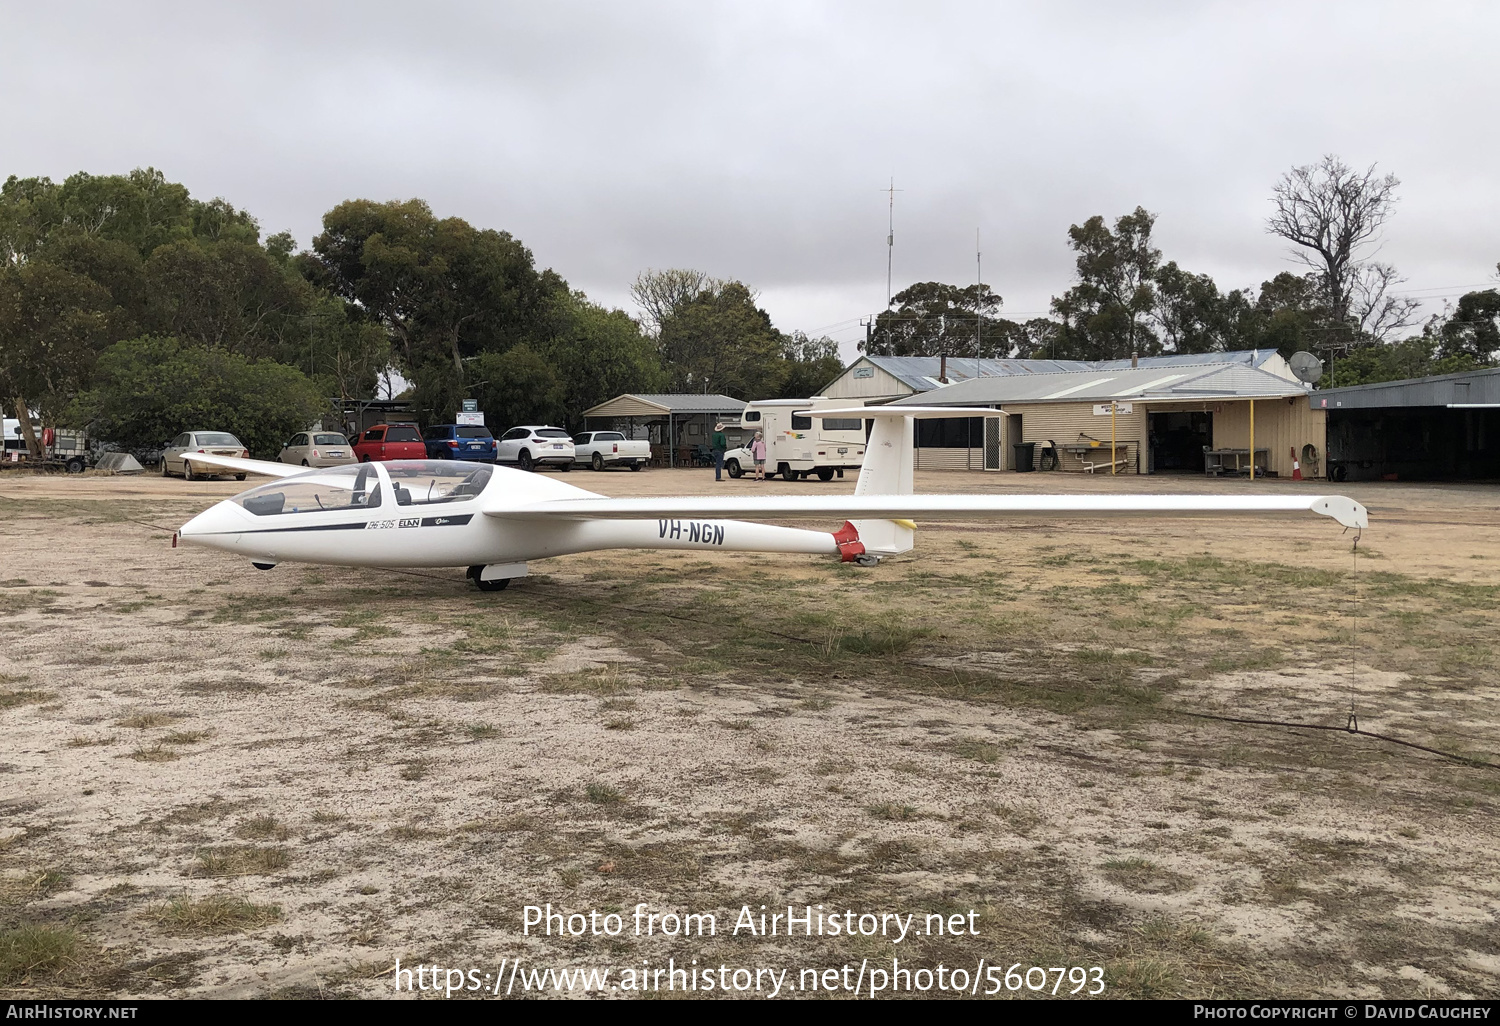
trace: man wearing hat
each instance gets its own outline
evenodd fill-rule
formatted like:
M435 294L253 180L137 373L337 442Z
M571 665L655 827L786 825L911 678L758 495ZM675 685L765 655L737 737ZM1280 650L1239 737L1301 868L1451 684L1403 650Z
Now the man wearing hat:
M711 439L711 447L714 459L715 481L721 481L725 454L727 450L727 437L724 431L724 424L720 422L715 424L715 426Z

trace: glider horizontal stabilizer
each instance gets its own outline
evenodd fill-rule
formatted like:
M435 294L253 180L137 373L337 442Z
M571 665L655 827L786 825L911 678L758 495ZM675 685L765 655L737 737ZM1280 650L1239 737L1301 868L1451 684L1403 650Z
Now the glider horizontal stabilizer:
M1062 518L1122 515L1155 516L1214 515L1249 513L1312 513L1328 516L1346 527L1362 528L1368 525L1367 509L1345 496L1269 496L1257 497L1156 495L1136 496L1088 495L857 495L849 496L684 497L559 499L485 508L485 515L496 518L546 520L558 518L595 519L725 518L738 519L794 518L807 516L899 520L933 517L943 519L988 519L1009 516L1031 517L1052 514Z

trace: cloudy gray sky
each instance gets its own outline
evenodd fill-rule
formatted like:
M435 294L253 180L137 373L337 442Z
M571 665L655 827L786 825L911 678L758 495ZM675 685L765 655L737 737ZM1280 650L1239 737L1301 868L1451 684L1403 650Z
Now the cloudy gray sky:
M887 182L895 176L895 289L917 280L973 281L975 229L980 230L985 280L1004 296L1008 316L1039 315L1071 279L1066 227L1096 213L1112 218L1141 205L1158 214L1157 238L1167 257L1232 287L1256 284L1288 266L1285 247L1263 231L1272 184L1285 169L1329 153L1396 173L1404 185L1381 255L1409 279L1402 289L1440 301L1493 278L1500 250L1496 116L1500 6L1477 3L769 3L183 3L0 3L0 175L108 173L152 164L202 197L221 195L307 245L326 209L346 198L426 198L438 213L513 232L546 264L602 302L629 307L627 284L645 267L690 266L756 286L779 327L834 335L851 351L860 318L885 306Z

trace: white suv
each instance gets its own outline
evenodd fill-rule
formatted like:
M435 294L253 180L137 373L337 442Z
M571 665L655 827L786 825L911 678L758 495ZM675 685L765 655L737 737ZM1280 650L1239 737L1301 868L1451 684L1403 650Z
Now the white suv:
M520 469L530 471L540 465L551 464L563 471L570 471L575 458L575 446L571 436L564 429L547 426L518 426L504 433L497 441L497 463L517 465Z

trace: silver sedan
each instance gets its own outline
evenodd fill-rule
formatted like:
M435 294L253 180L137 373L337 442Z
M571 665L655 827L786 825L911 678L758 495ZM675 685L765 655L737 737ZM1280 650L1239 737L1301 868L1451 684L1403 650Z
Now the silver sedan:
M358 462L352 451L352 446L344 435L331 432L303 432L292 437L282 449L278 458L281 463L314 468L321 468L351 464Z
M200 463L195 471L191 458L193 453L201 453L246 458L249 452L234 435L224 432L199 431L181 433L162 452L161 475L181 474L187 481L225 475L229 472ZM236 480L245 480L245 473L234 473Z

